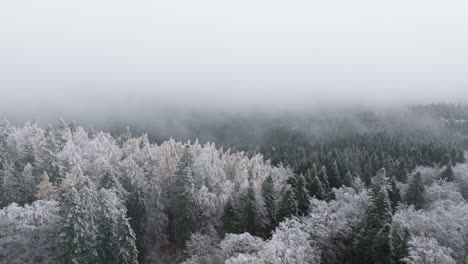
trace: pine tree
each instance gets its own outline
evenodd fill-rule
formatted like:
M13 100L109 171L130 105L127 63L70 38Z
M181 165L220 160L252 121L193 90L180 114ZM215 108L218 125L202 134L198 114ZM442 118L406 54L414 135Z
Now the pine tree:
M121 147L131 138L132 138L132 134L128 125L123 132L117 139L117 144L120 148Z
M249 187L247 190L245 201L243 221L244 230L248 232L252 235L257 235L257 231L259 226L257 215L258 206L255 194L255 189L254 191L253 187L251 183Z
M343 182L342 180L343 185L347 187L351 187L353 182L353 177L350 171L347 171L347 172L343 178Z
M332 164L331 171L329 175L328 175L330 187L334 188L338 188L341 187L341 182L340 180L341 178L338 166L336 159Z
M62 150L70 138L70 131L67 124L65 123L63 119L60 119L59 123L57 125L54 130L54 136L59 150Z
M406 164L403 159L402 161L399 161L395 174L396 179L401 182L406 183L407 181L407 175Z
M224 208L224 211L222 219L223 225L223 229L225 233L229 233L236 234L240 233L240 221L238 215L238 214L232 203L230 199L229 199L226 204Z
M63 201L60 213L62 217L56 248L58 251L58 263L68 264L71 263L77 264L96 263L100 263L99 257L97 252L98 240L96 215L98 204L95 192L89 186L85 186L79 190L72 188L66 195Z
M452 165L450 162L446 167L444 171L442 173L440 177L441 179L445 179L447 182L451 182L455 181L455 176Z
M143 239L145 234L144 226L147 215L146 208L146 202L144 198L144 194L141 188L135 187L130 187L126 196L126 200L127 216L129 219L129 223L131 227L135 234L135 243L137 248L138 254L138 261L142 262L144 258L146 252L145 251L144 243Z
M444 155L439 164L441 166L448 166L450 163L450 165L454 164L452 162L452 157L448 153Z
M461 150L458 155L456 162L462 164L466 162L465 157L464 151L462 150Z
M325 199L329 199L330 198L331 188L330 190L330 185L328 181L328 177L327 172L325 166L322 166L321 170L319 174L319 178L323 186L324 193Z
M388 260L393 256L391 237L389 234L389 224L391 224L392 218L392 211L391 204L386 187L381 186L377 194L372 194L372 203L366 212L360 225L360 229L355 246L353 263L371 264L376 263L392 263Z
M138 262L137 257L138 253L135 241L136 239L134 231L132 229L126 216L126 209L122 201L113 190L108 190L104 188L99 191L99 210L97 219L98 219L98 253L100 261L99 263L106 264L137 264Z
M393 248L393 263L407 263L402 260L405 258L409 255L408 243L410 238L410 235L408 231L404 230L403 234L400 235L396 228L395 229L395 225L393 225L392 228L391 236Z
M177 166L175 188L174 218L175 220L175 243L178 248L184 248L186 241L190 238L191 234L196 232L197 228L197 224L198 212L196 203L195 203L193 191L194 187L192 166L193 168L193 162L191 154L187 147L179 161Z
M14 202L16 203L20 203L22 197L20 189L20 183L17 176L15 175L16 173L14 165L12 162L7 161L2 164L2 168L0 171L0 207L4 207Z
M58 151L58 146L55 138L53 134L53 130L50 125L46 131L45 136L45 144L40 152L40 155L36 158L38 158L37 163L35 174L41 174L46 171L50 178L50 181L55 184L60 183L61 179L60 178L60 163L56 155Z
M391 181L390 179L390 185L391 185L389 194L392 205L393 212L397 211L396 210L397 205L401 202L401 196L400 191L397 185L397 182L395 177L392 177Z
M295 196L295 194L292 188L289 188L285 193L280 203L279 212L278 211L279 215L278 219L279 221L280 222L285 219L297 214L298 210L297 200Z
M22 194L21 203L22 204L29 204L33 202L34 200L34 196L37 183L33 176L33 168L31 164L29 163L28 162L21 173L20 182L20 189Z
M262 185L262 196L267 215L267 221L266 226L267 232L269 232L274 229L277 223L277 208L274 190L274 185L273 180L271 176L268 176L265 180Z
M310 198L306 189L304 177L301 173L297 178L296 183L295 193L297 201L298 214L301 215L307 215L309 210L310 200Z
M405 197L407 204L414 205L415 209L419 209L423 208L424 204L424 186L422 180L421 174L419 171L413 178L410 182L408 188L406 192L406 197Z
M325 195L323 185L318 176L315 176L312 182L311 188L309 193L310 197L314 197L318 199L324 199L325 197Z

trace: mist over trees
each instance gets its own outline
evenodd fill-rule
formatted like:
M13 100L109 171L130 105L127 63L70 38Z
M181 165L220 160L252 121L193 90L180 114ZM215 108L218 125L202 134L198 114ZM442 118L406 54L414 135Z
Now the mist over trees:
M287 116L265 117L232 116L224 121L204 119L202 123L194 119L185 124L181 131L173 131L177 137L160 140L168 131L151 130L151 134L140 133L142 126L131 126L106 132L84 127L79 123L61 120L44 127L32 121L18 127L5 120L0 126L0 263L188 263L266 263L463 263L468 256L466 238L468 230L468 166L465 159L468 133L465 126L468 116L465 105L425 105L395 112L356 112L352 114L313 115L291 119Z

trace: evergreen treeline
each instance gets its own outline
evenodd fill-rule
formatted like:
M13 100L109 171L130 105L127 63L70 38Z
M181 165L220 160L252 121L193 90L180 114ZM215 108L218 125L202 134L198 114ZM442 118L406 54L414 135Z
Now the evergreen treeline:
M107 133L84 129L73 122L68 124L62 121L43 130L33 123L28 123L23 127L14 127L5 121L0 126L0 255L0 263L240 263L457 263L466 258L464 233L468 233L468 205L464 198L468 189L468 170L461 142L457 136L445 142L430 131L418 130L402 132L368 131L361 133L352 132L320 144L310 143L310 137L293 131L277 130L269 132L268 143L244 153L218 148L212 143L182 143L171 139L155 145L146 135L134 136L128 128L116 137Z

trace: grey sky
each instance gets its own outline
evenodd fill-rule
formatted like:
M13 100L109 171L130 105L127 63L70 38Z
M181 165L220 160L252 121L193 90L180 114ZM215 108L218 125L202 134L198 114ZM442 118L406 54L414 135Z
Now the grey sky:
M468 1L406 0L381 1L369 0L298 1L252 0L221 1L217 0L155 0L151 1L85 0L2 0L0 4L0 110L13 109L21 105L28 110L45 109L66 109L76 113L115 107L127 103L136 106L147 104L159 105L196 106L209 104L215 106L308 106L332 103L388 103L443 101L462 101L468 99Z

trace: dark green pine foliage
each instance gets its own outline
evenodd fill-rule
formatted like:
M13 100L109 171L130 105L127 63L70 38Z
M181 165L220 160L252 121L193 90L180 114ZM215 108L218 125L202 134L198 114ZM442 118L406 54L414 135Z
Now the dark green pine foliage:
M408 231L404 230L401 235L395 227L395 225L392 226L392 231L391 235L393 250L393 263L397 263L402 264L407 262L403 260L403 259L409 255L408 243L410 239L410 235Z
M125 200L126 196L127 193L110 166L106 166L104 170L104 174L101 180L101 188L104 188L110 190L114 190L118 197L121 199Z
M309 192L310 197L314 197L318 199L324 199L325 197L325 195L323 185L318 176L315 176L312 182Z
M136 187L131 187L127 190L128 194L126 198L127 217L129 218L129 223L135 235L135 243L137 248L138 254L138 260L139 262L143 261L145 253L144 240L144 226L147 214L146 209L146 205L143 192L140 188Z
M407 171L406 164L404 160L400 160L402 161L399 161L396 169L395 170L395 176L398 181L405 183L407 182Z
M307 215L309 210L310 200L307 189L306 189L304 176L302 174L298 176L297 177L295 190L295 194L297 201L298 214L301 215Z
M15 167L13 163L6 160L2 165L0 172L0 207L4 207L14 202L17 203L21 203L23 195L20 189L22 184L21 185L20 177L17 177L17 173Z
M234 206L231 200L229 199L224 207L224 211L222 219L223 225L223 229L225 233L231 233L236 234L240 233L240 220L237 211Z
M55 138L53 134L53 130L50 125L46 130L45 135L45 144L37 160L37 164L35 174L42 175L45 171L49 176L51 182L57 185L61 182L60 175L60 163L56 155L58 151L58 146Z
M192 155L187 147L184 152L177 165L175 184L174 218L175 224L174 228L175 242L176 246L181 249L185 247L186 241L190 238L191 234L196 232L197 228L197 222L199 214L197 208L194 197L193 169L192 171L193 163Z
M257 218L257 211L258 207L254 189L253 188L252 184L250 184L250 186L247 191L246 197L245 198L243 222L243 229L248 232L252 235L257 235L257 232L259 225Z
M277 204L274 191L274 184L273 180L271 176L268 176L265 180L262 185L262 195L263 201L267 216L265 228L267 232L268 233L273 230L276 226L277 222Z
M395 177L391 177L393 178L390 181L390 187L389 196L391 201L393 212L397 211L396 210L396 208L401 201L401 196L400 191L397 185L397 182Z
M336 160L334 160L331 167L331 170L328 176L330 188L337 188L341 187L341 177L338 165Z
M295 196L295 194L292 188L289 188L285 193L280 203L279 210L279 216L278 218L279 222L280 222L285 219L297 214L298 210L297 200Z
M448 153L444 155L439 164L441 166L446 166L450 164L452 165L453 164L452 161L452 156L451 158L450 153L449 155Z
M331 191L327 173L325 166L322 166L322 167L319 174L319 178L323 186L324 194L324 199L327 200L331 197L329 197L331 192Z
M424 205L424 186L422 180L421 174L422 173L418 172L416 174L410 182L406 192L405 200L408 205L414 205L415 209L422 209Z
M440 177L441 179L445 179L447 182L451 182L455 181L455 176L452 165L450 162L446 167L442 173Z
M390 263L389 260L393 254L392 252L392 248L391 237L389 234L389 226L392 220L392 209L387 190L384 186L380 186L378 193L372 193L372 203L366 211L360 224L359 231L355 245L354 252L353 263L365 264L384 263Z
M136 236L130 225L129 220L126 215L127 210L122 201L115 192L114 189L110 190L104 188L100 190L99 195L100 209L98 215L98 223L99 237L98 254L102 264L138 264L138 253L136 245Z
M98 204L95 192L89 186L85 186L78 190L72 188L66 195L62 203L62 207L60 213L62 217L60 225L59 235L56 246L58 257L57 262L63 264L77 264L100 263L97 250L98 244L98 223L96 216Z
M457 158L456 162L459 163L463 164L464 163L466 162L465 157L465 155L463 151L460 151L457 157Z
M342 183L343 185L347 187L351 187L353 182L353 177L350 171L347 171L347 172L343 178Z

